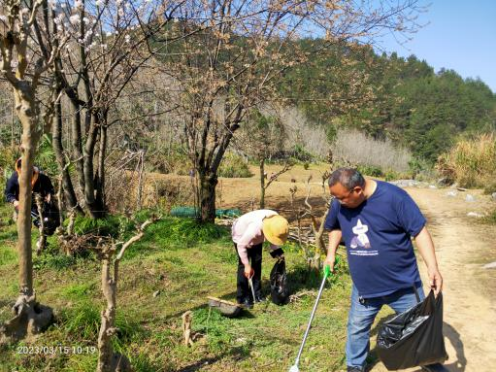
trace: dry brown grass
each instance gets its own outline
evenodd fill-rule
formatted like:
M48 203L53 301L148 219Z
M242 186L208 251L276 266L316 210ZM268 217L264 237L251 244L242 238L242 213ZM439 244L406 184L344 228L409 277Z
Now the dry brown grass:
M336 160L359 164L377 166L384 170L390 169L399 172L403 172L407 171L409 167L408 163L412 160L412 154L405 148L396 146L391 140L375 140L356 130L340 130L335 144L333 150Z
M266 192L266 208L277 210L291 221L293 218L290 203L290 187L297 185L296 203L303 205L306 195L306 181L311 175L310 188L310 200L316 211L324 211L324 204L322 198L321 176L325 170L328 170L328 164L313 164L306 171L301 165L297 165L290 171L280 176L278 180L272 183ZM154 207L158 205L167 209L175 205L193 205L193 195L190 176L153 173L147 173L145 178L143 194L143 207ZM216 206L221 209L238 208L244 213L259 208L260 188L259 171L257 166L249 166L253 176L249 178L219 178L219 182L216 190L217 194ZM283 165L267 165L266 170L269 176L283 168ZM128 187L126 189L131 198L135 197L135 192Z
M482 135L472 140L460 140L445 157L444 161L454 172L456 180L462 187L484 187L489 183L493 182L496 175L496 133Z

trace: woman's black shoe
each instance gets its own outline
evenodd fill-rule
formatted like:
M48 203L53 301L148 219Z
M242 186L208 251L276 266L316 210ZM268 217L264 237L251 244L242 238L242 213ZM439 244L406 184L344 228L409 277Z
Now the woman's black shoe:
M248 298L243 300L241 301L242 302L238 301L238 304L242 306L244 308L248 309L252 309L253 307L253 301L250 299Z

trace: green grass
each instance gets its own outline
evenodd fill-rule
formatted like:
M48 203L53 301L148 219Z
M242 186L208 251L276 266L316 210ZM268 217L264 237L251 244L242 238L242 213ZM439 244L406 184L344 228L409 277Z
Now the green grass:
M11 245L15 245L17 238L17 231L15 223L12 218L13 209L11 205L7 205L5 204L1 205L1 200L0 202L0 246Z
M47 253L39 257L33 258L33 270L51 269L58 270L58 271L65 270L76 264L77 259L75 257L62 255L59 254L55 255L51 255Z
M100 323L100 311L99 306L95 306L95 304L88 300L83 300L83 301L75 305L61 309L61 311L58 318L61 326L62 326L65 334L69 337L73 339L81 338L86 340L89 339L96 339Z
M88 282L90 283L77 283L67 286L60 291L61 296L70 300L76 300L87 297L97 289L97 285L94 283Z
M17 261L17 253L14 247L8 246L0 246L0 266L11 264Z
M269 302L259 305L238 319L228 319L206 306L206 296L213 296L235 301L237 257L229 237L229 230L215 225L200 227L191 220L167 218L149 227L144 239L130 248L120 266L117 303L117 326L119 330L114 339L114 348L129 358L136 372L180 371L286 371L293 363L315 300L321 278L320 274L307 270L303 257L295 247L286 247L288 275L296 300L281 308ZM68 258L58 253L54 242L48 251L35 260L35 285L38 300L54 309L57 321L43 335L0 351L0 364L6 370L31 371L95 371L97 360L97 354L18 355L15 350L19 345L40 346L67 346L96 347L101 313L106 304L100 289L100 265L95 256ZM345 264L340 275L324 292L300 365L305 371L338 371L343 369L345 332L350 284ZM0 243L0 285L4 290L0 291L0 320L5 320L18 290L15 250ZM195 339L193 347L185 347L182 342L181 315L189 309L194 313L192 327ZM274 261L265 251L262 277L265 294L269 292L269 274ZM2 225L0 232L11 227Z
M483 219L483 222L490 224L496 225L496 210L494 210L487 216Z

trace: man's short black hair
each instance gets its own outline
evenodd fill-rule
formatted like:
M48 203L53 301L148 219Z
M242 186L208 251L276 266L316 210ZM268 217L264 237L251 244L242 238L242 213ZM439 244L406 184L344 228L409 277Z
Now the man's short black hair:
M330 187L331 187L339 183L349 191L353 190L356 186L365 187L365 180L361 173L357 170L353 168L339 168L332 173L330 177L328 182Z

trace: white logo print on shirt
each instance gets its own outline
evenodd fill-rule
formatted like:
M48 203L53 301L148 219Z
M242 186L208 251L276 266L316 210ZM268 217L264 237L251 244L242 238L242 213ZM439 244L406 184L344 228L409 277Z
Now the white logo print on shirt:
M360 219L358 219L357 224L356 226L352 228L353 233L356 235L352 240L350 246L350 247L354 249L358 248L358 247L367 249L371 248L371 245L368 237L366 234L369 230L368 226L363 224L362 223Z

